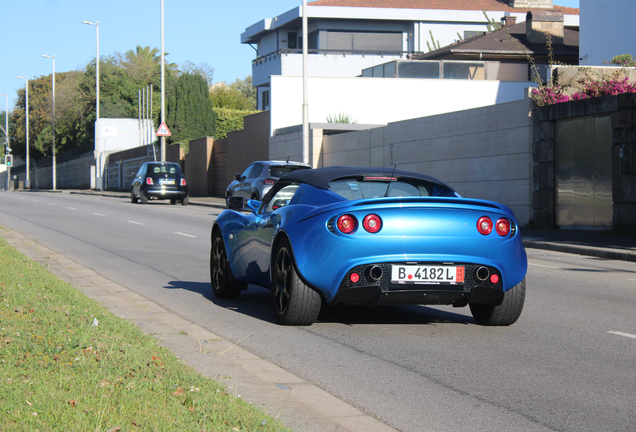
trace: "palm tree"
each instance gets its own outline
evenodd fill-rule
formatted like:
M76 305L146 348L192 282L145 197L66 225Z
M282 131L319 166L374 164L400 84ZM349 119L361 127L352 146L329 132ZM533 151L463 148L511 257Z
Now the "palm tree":
M150 82L160 66L161 60L161 53L159 49L155 48L137 46L135 51L130 50L125 53L121 62L122 66L133 79L139 82ZM166 71L177 71L177 65L173 63L165 63Z

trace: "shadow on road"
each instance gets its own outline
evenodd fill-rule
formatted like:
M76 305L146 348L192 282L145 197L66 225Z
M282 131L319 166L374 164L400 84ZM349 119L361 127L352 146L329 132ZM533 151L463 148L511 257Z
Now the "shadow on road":
M441 323L474 324L475 322L471 316L424 306L380 306L376 308L369 308L362 306L354 306L342 305L330 306L323 303L317 322L322 323L338 323L348 325L398 324L436 324ZM170 289L182 289L200 294L215 305L268 322L275 322L270 303L270 291L262 287L250 286L248 290L242 292L237 299L218 299L213 294L209 282L187 281L171 281L163 288Z

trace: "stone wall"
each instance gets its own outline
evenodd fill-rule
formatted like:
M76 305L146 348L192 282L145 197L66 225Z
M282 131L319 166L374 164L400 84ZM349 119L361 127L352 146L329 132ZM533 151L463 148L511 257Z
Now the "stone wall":
M555 228L555 160L554 123L560 120L588 117L593 121L594 116L611 115L612 131L612 186L613 208L612 225L617 226L636 226L636 94L623 94L615 96L609 96L562 103L536 108L534 112L532 151L533 168L532 217L538 227Z

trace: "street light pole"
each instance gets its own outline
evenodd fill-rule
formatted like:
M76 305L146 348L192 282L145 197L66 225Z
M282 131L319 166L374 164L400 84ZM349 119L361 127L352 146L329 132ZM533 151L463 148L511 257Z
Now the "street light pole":
M42 57L53 59L52 89L52 106L53 116L52 127L53 131L52 152L52 189L56 191L56 143L55 139L56 137L55 133L56 121L56 115L55 111L56 107L55 102L55 55L50 56L48 55L42 55Z
M19 75L17 78L26 80L25 89L26 87L26 98L25 102L26 120L26 177L24 185L24 189L30 189L29 164L30 166L29 151L29 116L28 93L28 76L23 77Z
M164 0L161 0L161 124L165 123L165 75L164 32ZM160 156L161 162L165 162L166 156L165 136L160 136Z
M96 102L96 124L95 147L96 171L97 169L96 177L95 188L101 190L101 162L100 139L100 104L99 81L99 65L100 61L99 52L99 21L94 22L86 21L82 21L82 23L96 26Z
M307 0L303 0L302 9L302 36L303 42L302 51L303 49L302 60L303 86L303 93L302 116L303 123L302 127L303 155L303 163L310 163L309 152L309 141L308 108L308 68L307 64L308 48L308 33ZM315 166L312 158L311 163Z
M6 97L5 120L5 130L4 128L6 144L5 150L7 153L11 153L9 138L8 131L8 95L10 94L6 93L8 94L0 94L0 96L4 95ZM11 166L7 166L7 190L11 189L10 188L10 180Z

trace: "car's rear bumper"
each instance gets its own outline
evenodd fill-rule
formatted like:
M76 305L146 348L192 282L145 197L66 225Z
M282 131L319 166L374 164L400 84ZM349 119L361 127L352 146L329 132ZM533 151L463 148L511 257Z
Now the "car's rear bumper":
M189 191L186 189L178 189L156 188L150 188L143 190L143 194L149 199L182 199L188 196Z
M353 304L374 307L381 304L453 304L457 306L464 306L469 302L492 304L500 304L503 298L503 289L500 271L494 267L484 266L480 264L456 263L451 264L463 268L464 279L458 283L437 283L433 282L403 283L392 283L390 275L392 265L399 265L402 263L371 263L357 266L348 271L340 284L331 304ZM449 263L437 263L441 266L448 266ZM421 263L428 266L432 263ZM494 275L495 279L490 278Z

